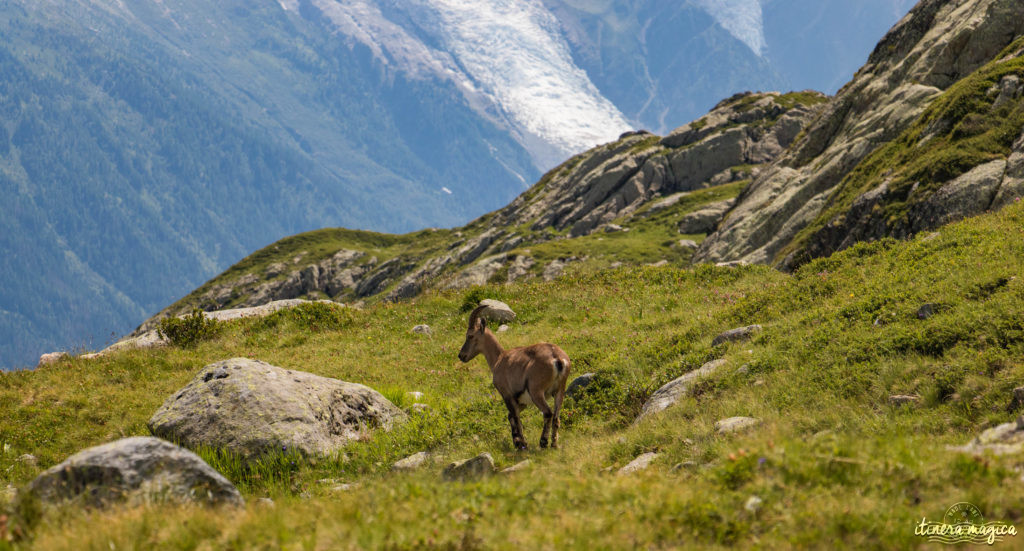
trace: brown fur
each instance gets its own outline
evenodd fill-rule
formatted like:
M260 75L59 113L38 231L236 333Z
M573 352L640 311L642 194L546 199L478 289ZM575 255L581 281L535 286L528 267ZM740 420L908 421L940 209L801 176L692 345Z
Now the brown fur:
M514 445L520 450L527 447L519 414L523 407L532 401L544 415L544 426L540 441L540 447L547 447L549 430L551 435L551 448L557 448L557 435L560 424L559 417L571 364L565 352L557 346L549 343L543 343L507 350L503 349L492 332L486 327L486 320L479 315L485 307L479 307L471 313L465 342L459 353L459 359L466 363L482 352L492 372L492 382L502 397L509 412L508 416ZM548 405L547 398L554 395L554 408Z

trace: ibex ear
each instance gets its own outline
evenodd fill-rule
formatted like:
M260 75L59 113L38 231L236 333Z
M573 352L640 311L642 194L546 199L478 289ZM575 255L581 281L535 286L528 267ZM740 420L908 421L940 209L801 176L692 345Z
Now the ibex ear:
M476 330L479 332L483 332L486 327L486 319L481 316L477 318L476 323Z

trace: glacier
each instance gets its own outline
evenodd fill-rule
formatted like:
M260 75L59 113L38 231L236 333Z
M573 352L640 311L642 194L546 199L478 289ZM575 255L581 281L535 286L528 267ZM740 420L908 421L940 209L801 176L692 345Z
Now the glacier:
M633 127L615 105L601 94L583 69L577 67L555 16L538 0L316 0L312 2L332 23L339 32L370 49L379 62L414 79L435 78L454 83L474 110L507 130L529 151L538 167L544 170L579 152L614 139ZM292 4L281 0L281 7L287 10Z
M747 45L754 53L760 56L764 54L766 49L766 42L764 30L762 6L759 0L696 0L697 4L715 19L715 21L736 38Z

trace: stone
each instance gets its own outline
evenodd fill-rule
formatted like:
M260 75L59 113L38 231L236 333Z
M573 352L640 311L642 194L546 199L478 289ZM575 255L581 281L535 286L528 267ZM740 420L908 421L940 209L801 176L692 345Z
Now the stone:
M1011 408L1019 407L1024 404L1024 386L1013 388L1013 398L1011 402Z
M510 327L506 324L502 324L498 327L497 331L498 333L502 333L508 331Z
M37 457L31 454L26 453L19 456L16 460L16 462L21 463L33 468L38 466L38 461Z
M495 470L495 465L492 457L489 453L485 452L473 458L454 462L448 465L443 471L442 475L444 479L449 481L474 479L494 474Z
M677 244L679 248L686 250L695 250L698 248L699 244L695 241L688 239L681 239Z
M571 381L566 389L566 396L575 398L584 389L592 383L597 374L593 373L585 373L575 378Z
M619 232L628 231L628 229L624 229L623 227L617 224L606 224L604 227L604 233L614 233Z
M268 497L261 497L256 500L256 504L261 507L272 508L276 505L273 499Z
M688 470L690 471L695 470L700 466L694 461L685 461L680 463L679 463L672 467L672 471Z
M475 286L479 286L487 284L501 269L505 267L508 257L503 254L483 258L478 262L464 269L455 276L447 285L448 288L459 289Z
M414 403L411 407L412 411L418 414L423 414L431 409L429 405L421 403Z
M761 508L763 504L763 500L759 497L755 495L749 497L744 506L745 510L752 513L757 513Z
M663 267L668 265L669 264L668 260L664 259L661 260L653 263L646 264L648 265L646 266L653 267Z
M634 422L638 422L648 416L664 410L673 405L690 392L692 387L692 383L700 378L709 377L728 362L724 359L719 359L705 363L699 368L683 375L664 385L653 393L644 405L640 414Z
M762 326L757 324L731 329L716 336L712 341L712 348L726 342L741 342L749 340L757 333L762 330Z
M705 234L712 233L725 214L735 203L735 199L729 199L709 204L696 211L687 214L682 218L678 224L678 231L682 234Z
M501 471L501 474L511 474L522 471L529 467L531 464L530 460L524 460L515 464L506 468Z
M509 322L515 320L516 314L506 303L492 299L483 299L478 306L483 306L487 308L481 312L482 316L491 321L498 322Z
M737 417L732 417L720 420L715 423L715 431L719 434L727 434L742 431L751 428L760 424L761 420L756 418L739 416Z
M415 400L419 400L423 398L424 397L424 393L419 391L411 391L405 393L406 397L410 398L415 401Z
M98 507L126 501L132 504L167 501L177 503L188 503L244 505L244 500L236 488L195 454L159 438L149 437L131 437L83 450L39 475L27 487L26 492L44 502L57 503L71 500Z
M421 451L395 462L392 466L392 471L411 471L419 468L425 464L430 458L430 453L423 451Z
M921 320L927 319L931 317L935 314L937 310L937 304L928 303L923 305L918 309L916 313L916 317Z
M202 446L226 449L246 457L259 456L267 452L293 450L309 455L326 455L340 451L349 441L367 438L372 428L389 429L395 423L402 421L408 416L377 392L365 386L278 367L264 362L245 358L234 358L207 365L183 388L168 398L149 420L148 425L153 434L179 442L188 447Z
M658 456L659 454L652 452L647 452L636 457L629 463L617 471L617 474L622 475L630 474L647 469Z
M411 331L414 333L426 335L432 335L432 330L429 325L421 324L413 327Z
M38 362L37 367L43 367L47 365L53 364L70 357L66 352L52 352L50 353L46 353L41 355Z
M508 269L507 283L512 283L530 276L530 269L537 263L532 257L524 255L516 255Z
M980 454L987 452L997 455L1016 454L1024 451L1024 415L1013 421L995 426L984 431L968 444L961 446L950 446L946 449L963 453Z
M915 395L894 395L889 397L889 404L892 406L897 407L905 405L912 405L917 403L920 401L920 397Z
M551 281L559 277L563 274L565 267L574 259L555 259L548 264L544 269L542 275L543 281Z

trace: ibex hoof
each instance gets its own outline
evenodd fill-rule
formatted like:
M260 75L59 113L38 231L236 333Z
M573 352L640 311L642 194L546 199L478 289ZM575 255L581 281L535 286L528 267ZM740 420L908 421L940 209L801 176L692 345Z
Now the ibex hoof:
M541 439L539 443L540 447L543 448L547 448L548 446L548 440L546 439Z

